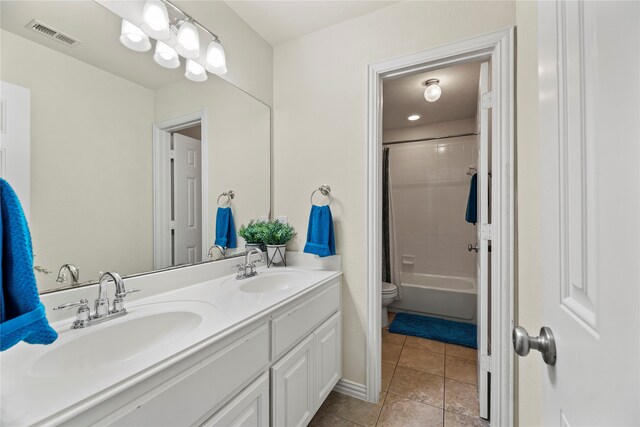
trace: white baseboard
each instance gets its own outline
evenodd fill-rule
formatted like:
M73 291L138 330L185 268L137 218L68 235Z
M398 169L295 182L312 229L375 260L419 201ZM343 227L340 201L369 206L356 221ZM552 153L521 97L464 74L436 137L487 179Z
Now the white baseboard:
M367 399L366 386L362 384L356 383L345 379L341 379L336 385L333 390L337 392L357 398L366 401Z

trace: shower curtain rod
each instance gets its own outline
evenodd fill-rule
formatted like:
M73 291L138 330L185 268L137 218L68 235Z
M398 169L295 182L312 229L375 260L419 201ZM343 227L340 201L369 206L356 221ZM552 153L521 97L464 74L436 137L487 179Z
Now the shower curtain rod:
M439 137L435 137L419 139L408 140L396 141L385 142L382 144L383 146L409 143L429 141L436 140L446 139L459 137L470 136L474 136L480 134L477 132L470 133L458 134L452 135Z

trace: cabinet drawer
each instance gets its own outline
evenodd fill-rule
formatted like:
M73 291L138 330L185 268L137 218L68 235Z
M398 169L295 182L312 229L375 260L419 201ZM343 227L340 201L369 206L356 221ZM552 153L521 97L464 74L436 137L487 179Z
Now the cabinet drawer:
M265 373L244 390L215 415L204 423L201 427L243 427L247 426L256 427L269 427L269 374Z
M275 318L272 323L273 359L275 360L288 349L298 342L309 333L323 321L328 318L340 308L340 291L339 282L332 285L327 289L316 295L289 311Z
M265 367L269 361L269 328L265 324L199 363L183 372L161 386L147 394L138 402L135 410L114 421L112 425L121 426L185 426L192 425L219 407L228 396L232 395Z

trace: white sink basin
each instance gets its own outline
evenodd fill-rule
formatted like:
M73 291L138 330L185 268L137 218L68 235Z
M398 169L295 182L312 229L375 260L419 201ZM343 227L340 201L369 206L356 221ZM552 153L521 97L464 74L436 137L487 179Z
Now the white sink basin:
M169 303L159 303L127 307L128 313L124 316L82 329L62 331L57 342L33 362L29 371L31 376L59 376L71 372L79 374L94 372L100 369L113 369L117 365L145 355L157 354L165 348L174 346L199 330L212 317L216 310L215 306L203 302L187 301L178 301Z
M260 272L257 276L252 278L243 280L239 287L240 291L251 293L269 293L287 290L297 287L305 283L310 276L309 272L302 270L291 270L271 271Z

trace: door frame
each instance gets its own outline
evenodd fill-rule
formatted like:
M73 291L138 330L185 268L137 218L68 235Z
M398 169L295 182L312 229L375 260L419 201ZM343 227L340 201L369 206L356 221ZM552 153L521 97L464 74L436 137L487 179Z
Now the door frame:
M209 205L208 188L208 141L207 109L153 124L152 148L153 164L153 205L154 269L169 267L171 256L171 240L168 226L171 216L171 201L169 194L171 187L171 175L169 165L169 152L170 140L166 139L166 134L190 127L197 124L201 124L201 167L202 175L201 180L202 202L202 260L206 259L208 248L209 223L206 219Z
M514 321L515 299L515 157L514 86L515 80L514 27L506 29L408 55L371 64L368 68L368 116L367 161L367 214L366 229L367 283L366 380L366 400L377 403L381 389L381 334L380 323L381 301L381 227L382 185L381 175L382 145L382 79L484 59L492 59L491 79L493 96L492 123L492 190L493 194L492 229L492 256L491 269L493 282L501 285L492 287L491 304L492 309L491 338L493 353L489 362L491 374L490 403L491 425L511 425L514 421L514 365L510 337Z

